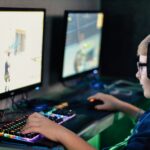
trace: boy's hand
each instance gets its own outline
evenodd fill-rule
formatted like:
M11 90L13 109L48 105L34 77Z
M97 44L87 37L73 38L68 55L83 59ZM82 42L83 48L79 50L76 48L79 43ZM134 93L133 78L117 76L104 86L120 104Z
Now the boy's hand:
M100 110L108 110L112 111L115 110L119 110L120 109L119 105L120 107L120 104L124 103L117 98L111 95L106 94L102 93L98 93L94 95L89 97L88 100L92 99L96 99L98 101L99 100L103 102L104 103L100 105L96 105L95 108L95 109Z

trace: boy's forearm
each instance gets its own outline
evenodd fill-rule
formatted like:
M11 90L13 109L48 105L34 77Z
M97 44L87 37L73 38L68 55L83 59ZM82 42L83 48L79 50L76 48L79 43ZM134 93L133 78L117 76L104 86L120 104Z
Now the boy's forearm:
M61 133L59 138L59 142L64 145L67 149L68 150L96 150L92 147L85 141L79 137L71 131L67 129L65 129L64 128L63 133Z
M134 118L136 119L141 116L144 112L145 111L131 104L125 102L121 102L118 108L118 110L123 112L127 114L128 115L129 115Z

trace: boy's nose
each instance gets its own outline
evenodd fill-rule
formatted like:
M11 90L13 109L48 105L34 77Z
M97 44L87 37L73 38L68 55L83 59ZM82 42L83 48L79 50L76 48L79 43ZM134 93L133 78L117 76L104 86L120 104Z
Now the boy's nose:
M139 71L137 71L136 76L137 79L140 79L140 75Z

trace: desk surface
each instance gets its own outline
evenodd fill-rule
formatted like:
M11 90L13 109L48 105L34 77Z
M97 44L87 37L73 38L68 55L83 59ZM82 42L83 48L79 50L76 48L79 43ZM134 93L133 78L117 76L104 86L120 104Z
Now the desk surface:
M69 121L63 124L63 125L71 130L77 134L82 137L86 140L88 140L97 134L103 131L107 128L112 125L114 120L115 112L101 111L91 110L78 107L73 109L77 114L76 117ZM11 150L23 150L25 149L36 150L40 149L41 150L51 149L52 150L56 148L56 150L58 149L56 145L54 148L52 148L42 147L34 145L35 146L31 146L24 144L15 143L11 143L0 141L0 149L6 150L4 149ZM55 87L54 89L57 91ZM51 92L53 93L53 89ZM59 87L56 88L60 89ZM49 99L48 96L47 99ZM50 142L49 140L48 142Z
M63 125L73 131L80 136L86 140L88 140L96 135L96 134L101 132L113 124L114 117L114 113L108 112L107 111L103 112L99 112L95 110L90 110L81 108L77 108L75 111L77 112L76 117L69 121L64 123ZM13 142L7 141L0 141L0 149L14 150L18 150L20 149L24 150L25 149L30 149L32 150L37 149L35 150L41 149L39 150L49 149L53 150L55 148L58 149L57 146L53 147L53 148L49 148L41 146L36 146L36 143L34 146L20 143ZM44 145L48 145L49 147L49 143L53 143L50 141L44 141Z

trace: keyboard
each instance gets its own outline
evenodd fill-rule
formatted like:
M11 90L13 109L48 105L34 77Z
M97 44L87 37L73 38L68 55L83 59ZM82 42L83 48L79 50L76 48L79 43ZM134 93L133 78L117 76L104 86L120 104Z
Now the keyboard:
M40 134L36 133L23 134L21 133L21 129L23 128L26 123L27 117L28 119L29 114L27 115L25 115L19 118L14 121L12 121L8 123L6 123L0 126L0 137L4 139L10 139L14 140L19 141L30 143L35 143L42 139L44 137ZM51 120L57 122L55 123L61 124L75 117L76 115L74 111L66 109L60 109L54 108L47 111L41 111L40 113L47 117Z

